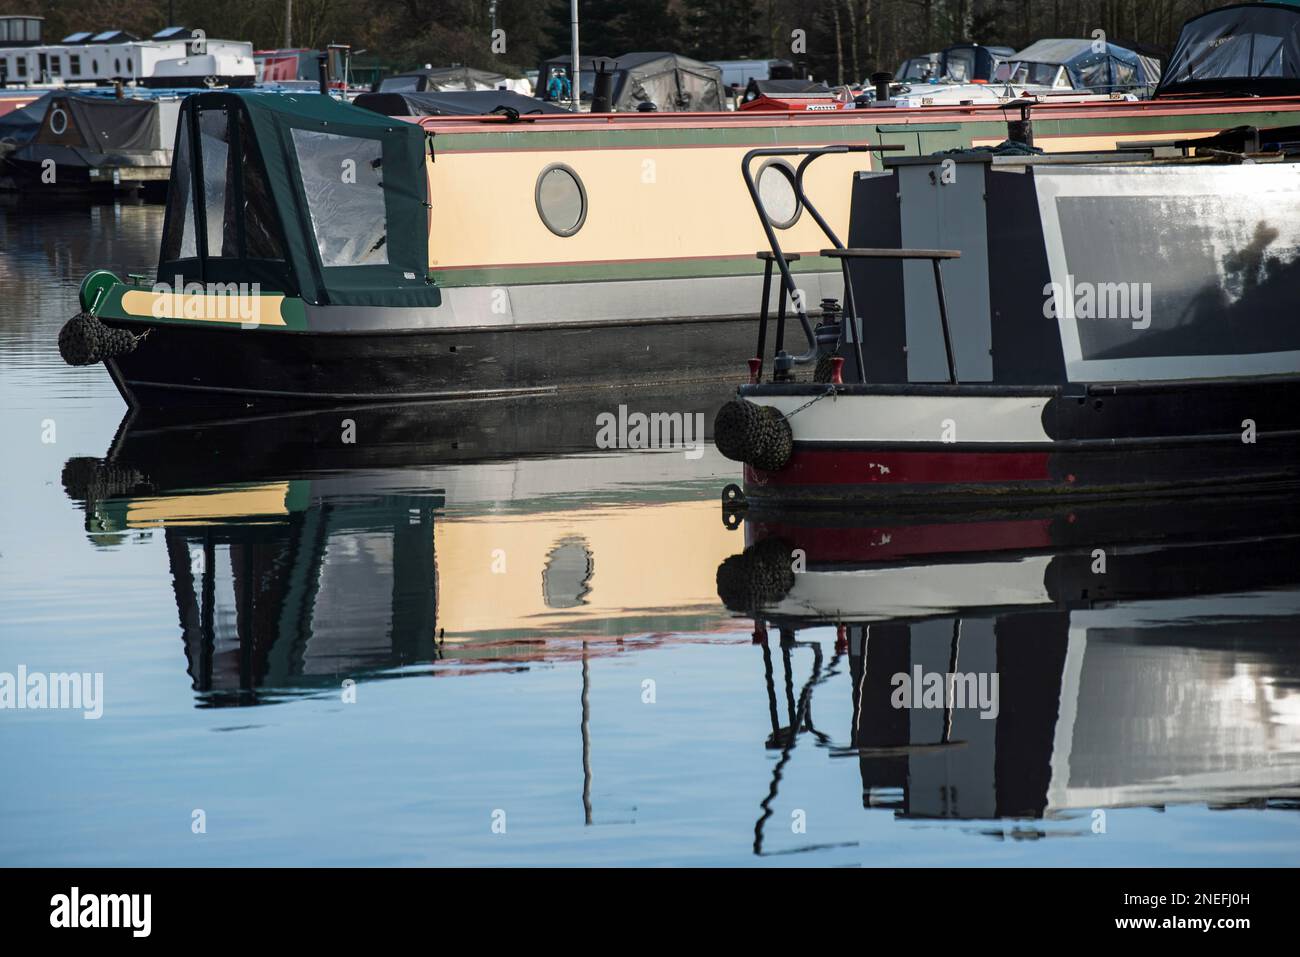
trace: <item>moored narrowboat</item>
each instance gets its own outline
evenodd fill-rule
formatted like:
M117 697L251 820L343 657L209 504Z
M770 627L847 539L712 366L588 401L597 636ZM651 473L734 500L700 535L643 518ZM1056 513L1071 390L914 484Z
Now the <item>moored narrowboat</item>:
M1300 130L1231 130L1207 146L1054 156L977 153L885 159L886 170L855 176L848 244L828 234L851 279L844 314L825 315L802 360L819 359L816 373L800 376L790 354L779 351L765 382L761 330L751 383L720 411L713 433L723 453L745 463L744 499L761 503L930 505L947 500L1034 500L1049 496L1103 496L1273 487L1300 481L1300 230Z
M808 171L803 186L822 197L820 217L840 235L849 227L849 193L840 187L856 169L879 169L874 152L913 154L1002 143L1007 119L1000 107L873 108L827 113L545 115L391 118L319 96L232 91L195 94L182 107L156 282L96 272L82 285L82 313L64 330L62 352L73 363L103 361L131 405L386 401L546 392L618 383L720 380L735 374L736 348L753 330L747 307L762 287L755 255L766 235L734 170L752 148L844 143L863 153L829 155ZM1234 126L1278 127L1300 118L1300 97L1274 86L1271 96L1084 104L1026 104L1036 146L1044 150L1111 149L1128 142L1205 137ZM791 163L776 156L756 174L767 223L780 234L788 265L808 303L845 297L840 262L820 253L826 241L815 217L804 212Z

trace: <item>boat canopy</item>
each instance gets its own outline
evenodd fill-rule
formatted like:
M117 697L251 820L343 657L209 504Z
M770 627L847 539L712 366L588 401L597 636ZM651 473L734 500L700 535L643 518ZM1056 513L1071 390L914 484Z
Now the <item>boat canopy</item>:
M1158 60L1113 43L1081 38L1056 38L1040 40L1008 57L995 76L997 82L1054 86L1082 91L1119 92L1154 88L1161 78L1161 68ZM1064 69L1069 86L1060 80L1059 69Z
M1289 3L1249 3L1220 8L1189 20L1185 23L1156 96L1187 94L1226 93L1236 95L1300 95L1300 4Z
M438 305L439 291L426 281L428 216L425 136L421 128L317 94L296 95L238 91L201 93L185 99L178 128L159 265L159 281L168 282L174 277L205 283L257 282L264 290L282 292L314 304L410 306Z

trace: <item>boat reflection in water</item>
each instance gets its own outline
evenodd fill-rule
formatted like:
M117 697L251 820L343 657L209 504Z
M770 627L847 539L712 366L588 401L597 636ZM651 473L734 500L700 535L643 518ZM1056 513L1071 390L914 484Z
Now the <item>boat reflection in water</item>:
M734 631L712 588L713 569L734 547L735 535L717 525L712 491L734 468L703 443L697 451L595 451L596 417L625 403L635 408L699 408L711 422L710 399L679 389L673 396L589 394L585 397L507 400L468 407L452 403L342 409L205 421L127 416L106 458L67 461L63 481L70 497L84 504L88 537L100 544L115 544L135 530L162 528L189 672L202 705L251 704L314 691L338 693L341 681L423 674L615 653L628 641L641 648L683 631L702 641L719 629Z
M1300 808L1300 500L1283 495L1233 502L1192 500L931 516L757 514L746 517L747 550L722 562L717 574L718 592L730 609L755 619L755 639L765 658L771 729L766 746L781 752L755 833L758 854L783 774L799 741L860 763L864 807L890 809L900 818L1017 823L979 825L998 837L1027 838L1105 830L1105 808L1201 803L1214 807ZM812 716L817 687L848 669L853 713L848 728L817 727ZM811 656L807 681L795 679Z

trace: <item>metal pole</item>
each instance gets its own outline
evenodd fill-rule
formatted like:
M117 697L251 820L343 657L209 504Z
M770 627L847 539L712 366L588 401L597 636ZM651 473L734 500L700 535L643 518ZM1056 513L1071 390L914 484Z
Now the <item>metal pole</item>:
M572 60L571 83L571 91L572 103L574 112L580 112L580 75L579 40L578 0L570 0L571 16L571 52Z
M285 5L285 48L292 48L292 14L293 0L286 0Z

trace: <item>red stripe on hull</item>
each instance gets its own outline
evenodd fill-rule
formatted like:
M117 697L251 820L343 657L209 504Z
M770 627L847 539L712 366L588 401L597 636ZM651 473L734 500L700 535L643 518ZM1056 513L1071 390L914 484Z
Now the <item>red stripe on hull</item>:
M934 484L957 485L1041 482L1049 480L1049 452L936 452L871 451L840 448L836 449L796 449L788 465L778 472L765 472L746 465L745 481L753 486Z
M753 530L755 540L772 537L795 543L804 550L809 562L875 562L923 555L1039 549L1053 545L1051 519L1032 519L945 524L901 525L870 527L809 527L776 523L757 523Z

